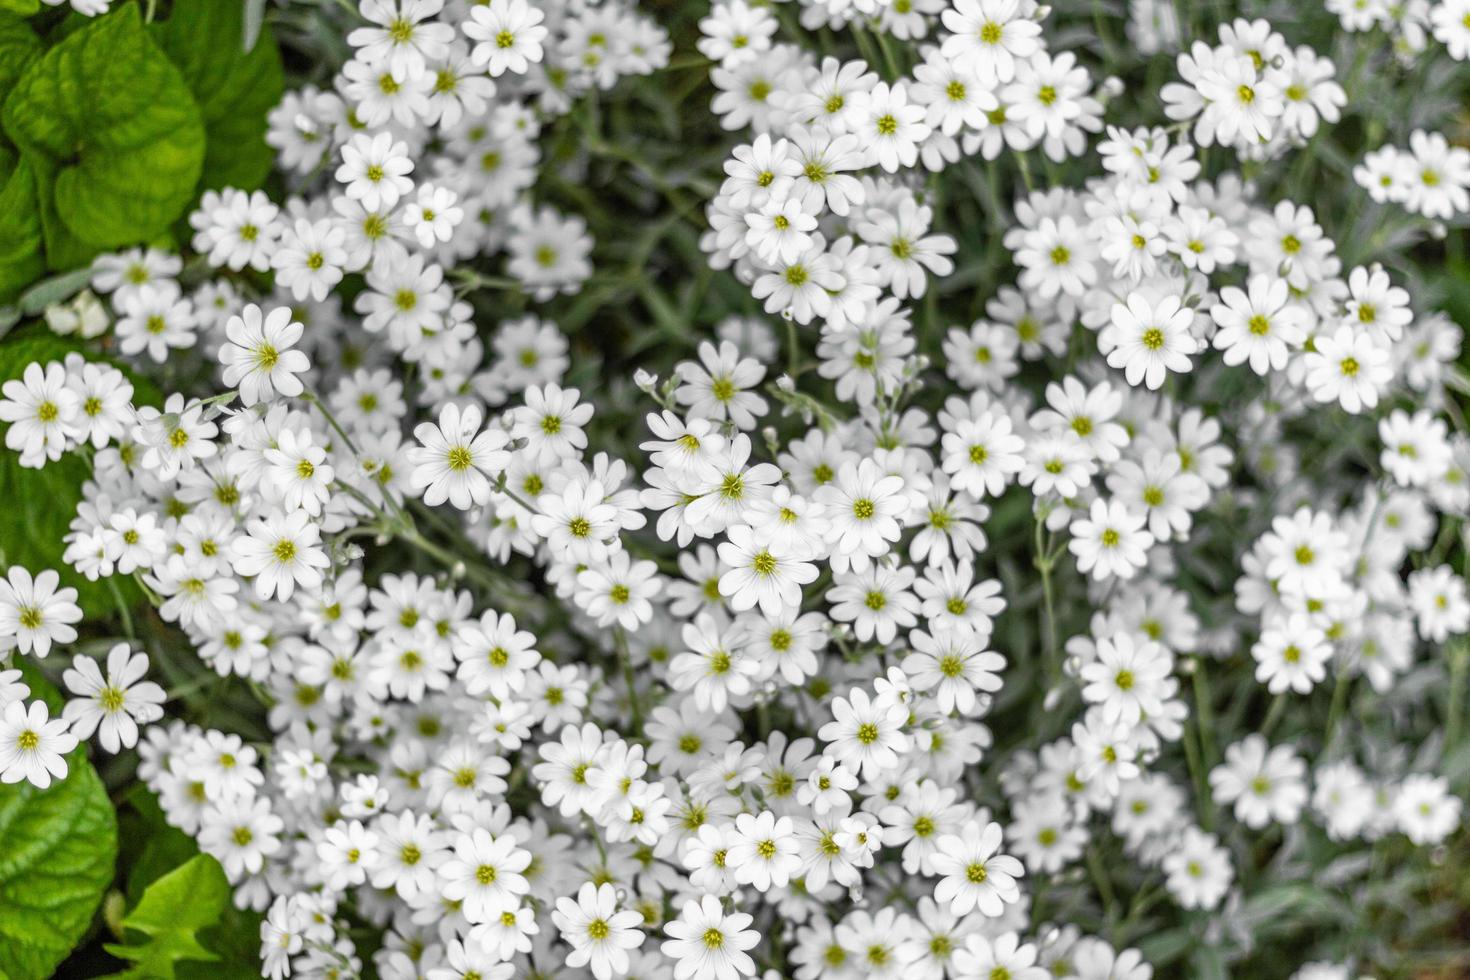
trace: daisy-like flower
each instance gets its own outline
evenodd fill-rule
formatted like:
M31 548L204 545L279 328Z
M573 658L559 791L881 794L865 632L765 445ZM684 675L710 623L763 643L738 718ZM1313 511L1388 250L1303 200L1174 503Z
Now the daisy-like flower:
M78 409L68 430L68 435L80 443L90 443L94 449L101 449L110 442L122 437L131 418L131 402L135 389L121 371L108 365L81 360L79 354L75 363L69 359L67 385L77 398ZM3 403L0 403L0 419L4 419ZM22 458L27 454L21 449Z
M68 771L65 755L76 747L78 739L68 731L68 723L62 719L49 719L46 703L39 699L27 706L22 700L11 701L0 715L0 782L9 784L25 780L40 789L49 787L53 779L64 779Z
M607 494L602 483L597 479L571 480L560 493L544 493L535 502L539 512L532 516L532 527L537 535L547 540L554 553L564 556L567 561L586 564L605 555L617 533L617 508L606 502Z
M675 391L675 400L690 407L689 413L692 418L722 421L728 418L741 430L753 430L759 417L765 415L768 409L767 402L753 391L766 376L766 368L753 358L741 358L738 348L727 340L717 347L709 342L700 343L699 351L700 365L690 361L682 361L674 368L682 383Z
M589 967L596 980L606 980L626 974L629 968L629 951L643 944L644 933L636 927L643 922L643 913L632 909L619 910L616 891L611 884L587 882L580 887L575 901L566 897L558 898L552 919L562 937L573 949L565 961L569 968Z
M1195 827L1191 826L1185 828L1179 843L1162 860L1169 890L1182 907L1189 909L1213 909L1225 895L1233 878L1230 854L1212 834L1207 834Z
M464 210L457 205L458 195L449 188L423 184L418 189L415 198L404 207L404 220L424 249L431 249L438 243L449 242L457 226L464 220Z
M360 202L369 211L392 209L414 186L408 175L415 167L405 142L394 140L393 133L381 132L375 135L359 134L341 148L342 163L335 172L335 179L344 185L347 198Z
M141 464L162 479L171 479L182 470L192 468L197 462L217 455L219 448L213 441L219 430L217 425L204 417L205 406L201 403L187 404L183 395L175 393L167 398L161 411L151 406L138 409L133 434L140 444L147 446Z
M543 386L532 386L525 392L525 405L515 410L511 436L517 439L526 439L528 451L549 459L574 458L587 444L587 438L583 428L593 416L594 410L592 404L580 401L581 393L577 388L564 388L552 382Z
M942 43L941 54L968 67L981 79L1007 82L1015 77L1017 64L1041 50L1041 26L1026 16L1027 5L1020 0L955 0L952 6L941 14L941 22L951 34Z
M320 545L320 528L303 509L285 514L278 513L248 522L246 534L236 537L232 543L232 565L236 573L247 578L254 577L256 595L262 600L278 595L281 600L289 599L297 586L314 591L322 585L322 569L329 567L330 561Z
M1213 339L1214 346L1222 351L1225 363L1232 366L1247 362L1256 374L1264 376L1270 370L1282 370L1286 365L1289 351L1294 350L1305 338L1310 316L1305 310L1289 302L1289 286L1283 278L1256 274L1249 279L1247 292L1231 285L1221 291L1221 302L1211 307L1210 314L1219 328Z
M437 869L443 880L443 895L448 900L462 903L462 910L469 923L491 922L506 911L515 912L530 886L523 874L532 861L532 853L517 846L517 839L508 833L494 836L482 827L471 832L459 834L455 844L453 855Z
M438 423L424 422L415 427L414 436L420 445L409 451L409 459L415 468L410 479L411 487L423 493L424 502L432 506L448 501L459 510L467 510L472 506L483 506L489 501L491 491L490 478L503 472L510 463L509 436L502 428L494 427L481 431L481 410L475 404L462 408L450 401L441 411Z
M956 629L938 629L931 634L917 629L910 634L909 641L915 651L903 660L902 669L918 691L932 691L940 710L947 713L955 711L968 716L977 705L976 690L992 693L1001 689L1000 671L1004 669L1005 659L999 654L985 649L981 635L963 627Z
M1209 779L1213 798L1222 805L1233 803L1236 818L1249 827L1259 829L1274 821L1288 825L1296 822L1308 798L1305 763L1286 745L1271 747L1263 735L1252 734L1225 749L1225 761L1210 772Z
M191 301L180 295L177 285L167 279L155 284L144 285L119 302L119 315L114 331L118 341L118 348L124 355L133 356L145 353L154 363L163 364L168 358L170 349L189 349L195 345L198 317Z
M802 861L792 819L766 810L757 815L741 814L736 817L734 834L725 858L726 864L731 868L736 882L750 885L760 892L767 892L771 887L784 888L801 867Z
M277 307L267 314L256 304L246 306L240 315L231 317L224 328L229 341L221 346L219 356L224 367L223 380L225 384L239 389L242 404L248 407L272 398L276 394L293 397L302 393L304 387L297 375L309 370L310 363L305 353L292 349L302 336L304 324L294 321L290 307Z
M719 712L724 710L731 696L743 696L750 692L752 676L759 670L759 665L732 642L731 630L725 629L709 613L700 613L694 622L684 626L681 635L687 650L677 655L670 664L669 683L677 690L692 690L696 703L706 711Z
M798 609L802 601L802 586L816 580L818 573L816 566L800 559L791 539L777 531L760 533L748 525L736 525L727 529L728 542L718 545L720 561L729 569L719 579L719 593L728 597L733 610L742 611L757 605L768 616L779 616L786 610Z
M833 483L819 487L813 495L813 500L824 507L829 524L829 540L833 543L832 568L838 571L866 569L874 557L885 554L902 533L899 519L908 508L903 477L888 474L871 459L864 459L859 462L844 462Z
M942 905L947 904L954 915L964 915L976 909L982 915L993 918L1004 914L1006 905L1020 900L1020 890L1016 880L1025 874L1020 860L999 852L1004 837L1000 823L972 821L966 823L960 834L940 837L937 852L930 858L934 871L941 879L935 890L935 900Z
M652 601L660 591L661 585L655 562L644 560L635 562L626 551L617 551L608 556L605 562L596 564L580 572L577 577L576 602L603 627L617 624L631 632L654 616Z
M1122 369L1130 386L1143 384L1152 390L1158 389L1169 372L1188 372L1192 366L1190 356L1198 351L1198 344L1189 331L1195 314L1183 306L1178 297L1169 295L1154 303L1141 293L1129 294L1127 303L1113 305L1110 322L1099 335L1099 348L1106 355L1109 366Z
M3 388L4 400L0 402L0 419L10 423L6 433L6 446L20 454L20 465L39 468L48 460L58 460L67 447L67 432L75 423L80 407L78 396L68 386L67 371L60 362L52 362L43 367L39 362L28 364L21 378L5 382Z
M831 705L833 720L823 725L817 736L828 744L827 753L850 768L861 769L865 778L873 779L897 766L900 754L909 750L910 738L903 730L908 721L909 708L897 698L871 698L865 690L857 688L846 698L834 698Z
M63 674L63 682L75 698L66 703L63 715L76 739L87 739L95 731L103 748L112 754L137 744L139 725L147 725L162 717L165 694L158 684L144 680L148 667L148 657L142 653L133 654L126 643L119 643L112 648L107 657L107 674L104 678L94 659L82 656L75 657L72 667Z
M1147 550L1154 545L1154 537L1145 527L1148 515L1131 511L1121 500L1093 500L1087 515L1074 518L1070 528L1073 537L1067 547L1077 559L1078 570L1100 580L1113 576L1124 579L1130 578L1145 564Z
M817 226L816 216L804 212L800 198L792 197L783 199L772 198L755 211L746 214L747 231L745 239L747 245L767 264L790 263L811 246L813 239L811 233Z
M756 964L747 951L760 942L760 934L749 928L754 918L745 912L725 912L718 898L705 894L701 899L685 901L678 917L665 926L665 933L670 937L661 944L660 950L674 962L675 980L735 980L756 975Z
M423 75L429 62L443 59L454 36L454 28L432 19L443 9L444 0L363 0L359 9L361 16L375 26L356 28L346 35L348 44L358 49L360 57L372 64L384 63L395 78L402 80Z
M13 564L0 584L0 651L18 648L21 653L30 653L42 659L50 652L52 643L72 643L78 635L72 625L82 619L82 612L76 601L78 593L75 588L58 588L60 580L58 573L48 569L33 577L26 568Z
M870 160L889 173L896 172L900 166L912 167L918 158L918 147L929 135L932 129L924 122L927 112L923 106L910 103L904 83L879 82L865 97L863 118L857 134L865 140Z
M508 71L517 74L526 74L531 63L540 63L543 55L542 42L547 36L547 28L541 25L545 15L539 8L524 0L491 0L486 4L471 7L469 17L463 24L463 32L475 43L472 53L473 63L483 66L492 77L498 77Z
M1290 690L1304 695L1326 677L1326 664L1332 655L1333 649L1324 632L1315 625L1309 616L1300 613L1270 621L1251 651L1257 663L1256 678L1274 695Z
M285 232L282 243L272 255L271 262L278 285L291 290L293 297L300 302L310 298L321 303L343 277L343 270L349 262L346 248L347 232L342 226L326 218L314 222L299 217L290 229Z
M950 475L952 487L981 500L987 495L999 496L1011 478L1025 469L1025 460L1022 453L1026 443L1013 432L1013 425L1009 417L988 409L976 418L961 420L952 432L945 434L941 442L943 470Z
M1364 331L1345 325L1329 335L1318 335L1313 341L1315 349L1306 354L1306 383L1314 399L1319 402L1337 401L1345 411L1354 414L1376 407L1380 394L1387 386L1393 375L1391 356L1386 344Z

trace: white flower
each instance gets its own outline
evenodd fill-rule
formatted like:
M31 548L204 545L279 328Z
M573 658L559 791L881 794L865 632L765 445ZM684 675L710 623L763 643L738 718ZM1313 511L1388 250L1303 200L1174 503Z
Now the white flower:
M1288 285L1284 279L1262 275L1251 276L1248 285L1249 293L1231 285L1221 292L1222 302L1213 306L1209 313L1220 329L1213 338L1214 347L1223 351L1225 363L1232 366L1247 362L1255 373L1264 376L1270 370L1282 370L1286 365L1289 351L1294 350L1305 339L1309 318L1306 312L1289 301Z
M443 894L446 899L461 903L465 917L472 923L488 922L508 911L513 913L531 887L523 874L533 860L531 853L517 846L517 838L508 834L494 836L481 827L469 833L460 833L455 840L453 856L439 866L438 871L443 881Z
M226 385L239 388L242 404L248 407L279 394L291 397L303 393L303 383L295 376L309 370L310 364L305 354L293 349L304 329L302 324L294 321L290 307L278 307L265 315L259 306L250 303L239 316L230 317L225 328L229 341L220 348L220 361L225 367L222 379Z
M487 4L470 7L470 17L462 24L465 35L476 43L472 52L474 62L485 67L491 77L498 77L508 71L517 74L526 74L531 63L539 63L543 57L542 42L547 35L547 28L543 26L544 12L524 0L491 0Z
M303 509L285 514L276 514L247 523L247 533L233 540L231 560L236 574L255 579L255 593L262 600L276 595L282 600L290 598L297 585L309 590L320 588L322 581L321 570L331 563L319 545L320 528Z
M504 430L494 427L481 431L481 410L473 404L462 409L452 402L444 406L437 424L426 422L415 427L414 435L420 446L410 450L409 457L415 468L411 476L411 486L423 492L424 502L432 506L448 501L461 511L489 502L491 490L490 476L498 477L510 463L509 436Z
M359 49L359 56L371 63L385 63L395 78L415 77L423 74L428 62L443 58L454 35L453 27L430 19L441 11L444 0L363 0L359 8L362 17L377 26L356 28L347 34L347 43Z
M588 966L596 980L610 980L627 972L629 964L628 951L642 945L644 934L635 927L643 922L643 913L627 909L619 911L616 892L611 884L587 882L582 885L575 900L564 897L558 899L551 917L562 937L573 949L566 959L567 966L574 968Z
M747 951L760 941L760 934L748 928L754 920L751 915L741 912L725 913L717 897L706 895L700 899L685 901L678 917L667 924L664 931L670 938L660 945L664 955L675 961L674 974L676 980L735 980L756 975L756 964Z
M675 391L675 399L681 404L689 406L691 417L716 421L731 420L742 430L755 429L758 418L767 412L767 402L751 390L759 385L767 371L755 358L741 358L738 348L726 340L717 348L709 342L701 343L698 351L701 364L685 361L680 362L675 369L682 383Z
M73 588L58 588L60 579L57 572L47 569L33 578L28 570L18 565L11 565L0 585L0 650L18 648L21 653L31 653L42 659L49 653L53 642L66 644L76 640L77 633L71 624L82 620L82 611L76 604L77 590Z
M899 765L899 755L910 748L910 739L903 729L908 720L908 708L897 699L871 698L865 690L857 688L847 698L837 697L831 703L833 720L823 725L817 736L828 745L827 752L840 762L853 768L860 768L864 777L871 779Z
M982 916L994 918L1003 914L1007 904L1020 901L1020 890L1016 880L1024 875L1024 867L1014 857L999 853L1003 837L1001 825L994 822L969 821L959 834L940 838L937 852L931 859L934 872L941 879L935 890L935 900L950 907L953 914L961 916L977 909Z
M27 365L21 379L6 381L3 387L4 401L0 401L0 419L10 423L6 433L6 446L20 454L20 465L40 468L46 460L57 461L68 447L67 432L76 422L81 407L79 398L68 386L68 373L60 362L52 362L45 366L33 362Z
M767 809L756 815L740 813L735 820L735 831L725 858L736 882L750 885L760 892L767 892L771 887L784 888L803 865L791 817L779 817Z
M942 24L952 34L944 40L941 50L945 57L955 59L982 79L1006 82L1015 77L1017 63L1028 59L1041 49L1041 26L1026 16L1027 6L1019 0L954 0L953 5L941 14Z
M1306 767L1289 746L1270 748L1263 735L1253 734L1225 749L1225 762L1211 771L1209 777L1212 793L1218 804L1234 804L1235 817L1249 827L1260 828L1272 821L1288 824L1295 823L1308 797L1305 781Z
M1143 527L1147 519L1144 514L1131 511L1121 500L1093 500L1087 515L1074 518L1070 527L1072 537L1067 547L1077 559L1078 570L1100 580L1113 576L1125 579L1131 578L1145 563L1147 550L1154 544L1154 536Z
M66 687L76 698L67 702L63 715L76 739L86 739L96 730L103 749L112 753L135 746L140 725L147 725L162 717L165 694L160 685L144 680L149 664L148 657L141 653L134 655L126 643L119 643L110 650L107 660L107 674L104 678L93 659L79 655L62 677Z
M799 558L789 537L774 529L762 533L747 525L737 525L727 529L728 542L718 545L720 559L728 569L720 578L719 587L721 594L729 597L731 608L739 612L758 605L767 616L780 616L785 610L798 608L803 600L801 586L816 580L818 573L816 566Z
M62 757L76 747L78 739L68 731L68 723L62 719L48 719L48 710L44 701L38 699L28 706L21 700L11 701L0 715L0 782L10 784L25 780L40 789L46 789L53 779L64 779L68 772L67 761Z
M368 210L390 209L414 187L412 180L407 175L415 168L405 143L394 139L392 133L379 133L375 135L359 134L341 148L342 163L335 172L335 179L344 185L347 197L362 204Z
M1195 313L1181 305L1179 297L1167 296L1155 303L1140 293L1130 293L1126 305L1121 303L1113 305L1110 322L1099 335L1099 348L1106 355L1109 366L1122 369L1130 386L1144 384L1150 389L1158 389L1169 372L1187 372L1193 367L1189 357L1198 351L1198 343L1189 332Z
M1417 845L1438 844L1458 828L1463 805L1459 798L1450 794L1447 781L1442 777L1423 774L1415 774L1403 779L1393 800L1393 814L1400 830Z
M1167 887L1183 908L1211 909L1215 907L1225 895L1233 878L1233 872L1228 851L1220 845L1215 837L1191 826L1186 828L1179 844L1163 858L1163 869L1167 875Z
M1368 333L1349 326L1341 326L1331 335L1318 335L1315 339L1315 349L1306 353L1306 383L1314 399L1320 402L1338 401L1345 411L1356 414L1376 406L1380 393L1387 385L1393 374L1389 351L1384 343L1375 339Z

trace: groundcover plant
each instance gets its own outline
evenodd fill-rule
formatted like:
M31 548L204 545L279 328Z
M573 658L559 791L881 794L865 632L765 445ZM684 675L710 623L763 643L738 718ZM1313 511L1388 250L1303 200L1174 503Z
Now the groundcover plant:
M1461 326L1470 313L1470 0L787 0L69 0L0 1L0 886L0 976L732 980L1147 980L1151 977L1446 980L1470 975L1467 523L1470 473Z

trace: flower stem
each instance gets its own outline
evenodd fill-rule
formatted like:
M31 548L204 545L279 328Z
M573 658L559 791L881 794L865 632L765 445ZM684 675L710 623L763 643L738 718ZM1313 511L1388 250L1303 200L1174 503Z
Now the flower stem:
M1260 729L1261 735L1268 738L1280 720L1284 712L1287 700L1287 691L1282 691L1273 698L1264 721Z
M1446 725L1446 752L1454 750L1460 741L1465 713L1465 699L1467 674L1470 674L1470 642L1462 640L1451 645L1449 650L1450 672Z
M112 596L121 620L125 635L131 640L136 640L136 634L130 609L114 577L109 575L106 579L108 588Z
M643 725L643 714L635 680L635 674L628 646L626 632L620 627L616 627L614 633L617 652L624 680L628 690L631 724L635 735L641 734Z

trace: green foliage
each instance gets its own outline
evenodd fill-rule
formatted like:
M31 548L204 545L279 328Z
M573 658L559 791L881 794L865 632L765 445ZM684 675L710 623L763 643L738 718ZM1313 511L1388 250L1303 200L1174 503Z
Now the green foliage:
M64 586L76 587L83 612L94 615L111 608L114 600L106 583L88 581L60 559L65 549L63 541L81 498L81 484L91 476L90 462L81 453L70 453L38 470L20 467L15 452L0 453L0 510L0 552L5 564L19 564L35 572L49 568L57 570ZM83 349L79 343L43 330L26 330L0 344L0 383L20 377L29 363L62 360L69 353ZM151 384L125 371L135 386L136 405L158 404L158 393ZM132 601L140 595L131 581L123 580L125 598Z
M105 790L83 747L68 756L68 777L41 791L26 783L0 786L0 975L16 980L48 977L85 933L112 877L118 844L116 817ZM24 676L32 691L56 708L61 699L33 667Z
M217 923L229 902L230 887L222 868L212 856L200 854L147 886L138 905L121 920L126 930L146 936L138 942L105 945L108 952L135 965L120 976L138 977L175 978L178 964L182 961L216 962L219 956L201 944L197 933Z
M180 72L149 36L136 6L128 5L83 27L28 64L5 99L0 124L37 175L47 262L53 269L79 263L88 253L143 241L165 230L193 199L204 156L204 123Z
M231 0L178 0L167 20L145 25L138 5L129 3L67 32L68 20L52 35L49 48L24 20L0 11L0 236L0 303L9 302L45 271L80 267L100 251L162 239L204 188L258 188L269 170L274 156L264 141L267 112L279 99L283 84L281 59L273 37L266 32L246 51L242 5ZM18 6L13 0L0 0L0 10Z
M264 181L275 155L265 141L266 115L280 99L283 87L282 64L274 38L267 32L246 52L242 3L217 0L187 0L176 4L169 19L153 26L153 37L181 71L201 111L207 135L201 187L208 189L231 187L254 189Z

